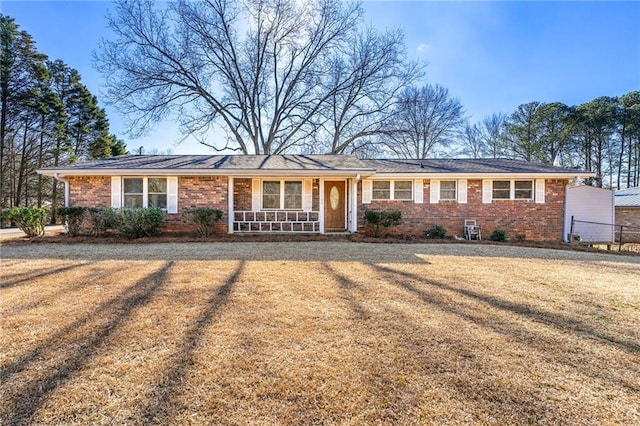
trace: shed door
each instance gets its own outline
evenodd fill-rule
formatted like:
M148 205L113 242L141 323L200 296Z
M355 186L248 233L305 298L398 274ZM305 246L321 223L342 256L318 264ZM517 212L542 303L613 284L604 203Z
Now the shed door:
M344 231L345 229L346 217L345 198L346 190L346 181L324 181L324 213L325 229L332 231Z

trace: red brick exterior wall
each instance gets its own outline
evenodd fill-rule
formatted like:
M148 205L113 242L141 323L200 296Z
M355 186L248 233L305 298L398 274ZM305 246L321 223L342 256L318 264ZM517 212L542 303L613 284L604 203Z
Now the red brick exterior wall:
M624 226L623 231L623 241L630 242L640 242L640 207L615 207L615 222L617 226ZM619 233L619 228L617 228L615 233Z
M252 179L248 178L235 178L234 181L234 211L252 211Z
M81 207L111 207L111 178L108 176L79 176L68 178L69 184L69 205Z
M219 176L205 176L203 177L178 177L178 214L166 214L164 229L174 231L186 231L192 229L183 217L183 213L186 208L197 207L209 207L219 209L224 212L222 220L216 224L215 233L227 233L227 215L228 209L227 192L228 182L227 177ZM70 206L99 207L111 207L111 178L107 176L91 177L69 177L69 188Z
M362 183L358 183L358 219L359 231L364 231L363 217L365 209L383 210L388 209L397 209L402 211L402 224L391 232L399 234L409 234L417 236L424 236L427 230L436 224L446 228L449 235L463 236L465 219L476 220L482 229L483 238L487 239L495 229L505 230L509 239L543 240L562 241L564 209L564 200L566 180L546 180L546 188L545 203L536 203L532 200L496 200L489 204L482 204L482 180L469 180L467 191L468 200L466 204L461 204L456 201L440 201L436 204L430 204L430 180L424 180L424 204L416 204L411 201L373 201L369 204L362 204Z
M183 216L184 210L189 208L202 207L215 208L223 211L223 218L215 224L215 234L227 234L228 203L227 195L228 187L228 179L224 176L210 176L188 177L180 176L178 179L178 214L170 214L166 215L165 226L167 230L187 231L192 229Z
M364 231L363 219L364 209L400 209L403 215L403 224L392 232L422 236L434 225L444 226L450 235L463 236L464 219L475 219L481 227L485 239L496 229L506 230L509 239L546 240L558 241L562 239L566 180L546 180L545 203L539 204L531 200L501 200L486 204L482 204L482 180L468 180L468 204L460 204L455 201L441 201L437 204L429 204L430 180L423 180L424 204L416 204L411 201L374 201L370 204L362 204L362 183L358 183L358 219L359 231ZM228 218L228 178L221 176L205 176L201 177L178 177L178 214L167 215L165 228L171 230L191 230L181 214L186 207L212 207L224 211L223 219L216 225L216 233L226 233ZM107 177L69 177L70 206L105 207L111 206L111 178ZM234 179L234 210L251 210L252 179ZM313 211L319 210L319 184L314 178L313 187ZM623 220L621 214L617 212L617 220Z

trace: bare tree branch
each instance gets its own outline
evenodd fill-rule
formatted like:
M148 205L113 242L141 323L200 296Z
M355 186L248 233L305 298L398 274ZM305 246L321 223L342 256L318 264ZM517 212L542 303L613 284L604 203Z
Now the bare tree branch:
M328 152L342 152L357 139L354 135L381 131L398 91L420 75L420 66L406 62L403 37L399 30L380 34L371 29L360 31L359 26L363 11L359 4L337 0L302 2L295 0L210 0L198 2L177 0L165 8L152 1L120 0L108 22L115 35L113 40L103 40L95 56L96 67L105 76L108 99L129 118L132 133L142 133L161 120L177 116L184 134L200 134L202 144L219 149L237 148L244 153L272 153L290 150L316 139L327 142ZM205 129L222 128L227 134L227 140L210 142L201 131ZM317 136L314 131L322 128L331 131Z

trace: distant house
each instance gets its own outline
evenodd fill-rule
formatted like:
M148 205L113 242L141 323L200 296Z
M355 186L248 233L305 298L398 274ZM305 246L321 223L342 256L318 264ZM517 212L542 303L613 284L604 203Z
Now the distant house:
M434 225L444 226L451 234L463 235L464 220L476 220L486 236L496 229L505 230L510 238L534 240L562 240L565 205L565 188L571 179L593 175L574 170L507 159L445 159L411 160L385 159L363 160L347 155L221 155L203 156L181 155L130 155L38 170L42 174L65 182L65 203L72 206L133 207L157 206L166 210L166 228L185 228L182 213L185 208L204 206L219 208L224 211L224 223L217 231L226 233L297 232L310 233L357 232L363 229L363 214L366 209L398 209L402 211L403 223L396 232L421 236Z
M623 229L624 236L624 240L629 241L640 241L640 187L636 187L615 191L615 198L616 225L625 227L628 229Z

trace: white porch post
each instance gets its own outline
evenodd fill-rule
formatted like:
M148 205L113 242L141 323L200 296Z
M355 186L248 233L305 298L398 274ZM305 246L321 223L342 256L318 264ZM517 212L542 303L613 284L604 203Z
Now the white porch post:
M350 227L349 232L356 233L358 228L357 223L357 190L358 178L356 178L351 180L352 185L351 192L351 214Z
M228 200L228 233L231 234L234 232L234 211L233 207L234 203L234 177L228 177L228 192L227 196Z
M318 213L319 217L319 221L320 233L323 234L325 233L324 208L324 180L320 178L319 185L319 211Z

